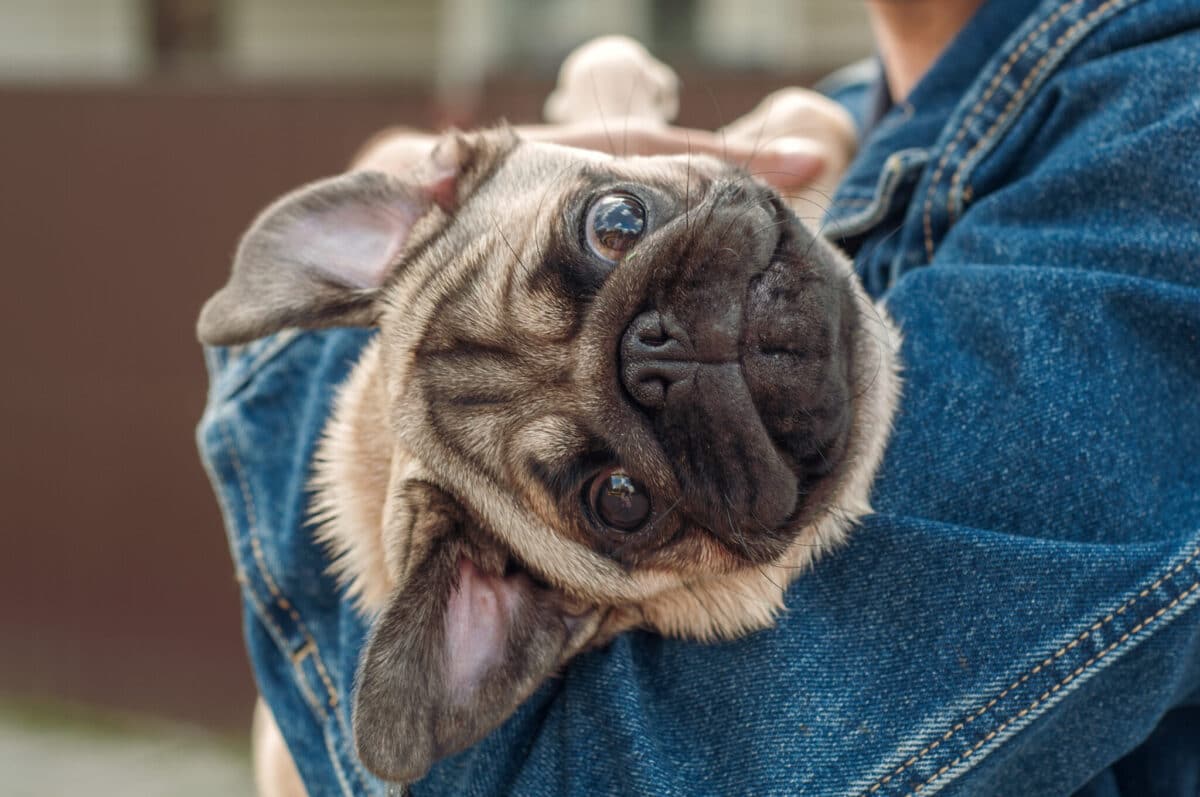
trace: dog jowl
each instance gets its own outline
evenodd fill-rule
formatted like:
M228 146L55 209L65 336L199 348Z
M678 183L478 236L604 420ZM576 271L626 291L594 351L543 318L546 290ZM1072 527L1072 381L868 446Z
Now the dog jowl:
M797 221L784 199L733 166L705 157L617 158L523 140L503 130L449 136L406 178L360 172L310 185L269 207L244 237L229 283L207 304L198 326L202 340L216 346L242 342L291 326L374 325L380 329L342 390L314 467L314 517L339 575L374 626L359 672L353 719L359 753L367 767L391 781L414 781L436 760L481 739L570 657L633 626L703 639L733 636L770 625L788 581L864 513L896 401L895 334L880 310L867 301L844 258Z

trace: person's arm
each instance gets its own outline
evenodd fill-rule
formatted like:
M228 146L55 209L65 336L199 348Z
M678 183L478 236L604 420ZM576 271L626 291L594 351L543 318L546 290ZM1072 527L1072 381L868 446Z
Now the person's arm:
M617 133L598 123L583 123L572 125L527 125L516 127L517 134L527 139L601 151L619 155L701 154L715 156L741 165L782 190L786 190L806 185L824 168L826 156L819 145L811 139L797 136L725 136L718 132L688 128L661 126L634 122ZM437 140L436 134L404 128L383 131L370 139L353 159L352 169L375 170L402 174L431 153Z
M896 234L861 251L860 264L904 268L884 300L905 334L905 398L877 490L874 515L837 551L792 585L778 628L733 643L704 646L633 633L577 660L503 728L469 752L439 765L413 793L702 794L1067 794L1125 756L1130 794L1150 789L1149 774L1178 785L1197 775L1195 726L1200 708L1200 349L1200 163L1195 156L1200 107L1192 66L1200 37L1143 29L1142 40L1102 41L1093 55L1063 69L1037 99L1040 105L960 177L973 197L945 230L945 197L929 203L932 260L925 254L924 193L897 211Z

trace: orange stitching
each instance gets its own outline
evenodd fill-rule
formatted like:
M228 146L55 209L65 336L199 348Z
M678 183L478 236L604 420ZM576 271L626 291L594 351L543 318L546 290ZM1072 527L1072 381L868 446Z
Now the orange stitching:
M1027 36L998 71L980 99L964 119L955 138L947 148L939 162L931 181L923 211L926 253L928 258L932 259L934 250L932 238L932 222L931 217L934 194L950 158L969 131L970 124L981 112L1012 68L1033 42L1072 7L1080 4L1083 0L1070 0L1060 7Z
M340 698L324 665L320 656L314 654L313 659L319 675L327 690L331 708L338 705ZM311 643L316 646L315 640ZM313 638L309 637L310 641Z
M339 755L334 749L333 741L330 736L328 725L323 730L323 740L336 776L342 788L342 793L348 797L354 797L355 792L350 786ZM364 787L363 795L369 793L366 789L366 782L361 768L358 764L357 756L352 756L351 761L358 773L358 783Z
M338 780L342 787L342 793L346 795L354 794L348 783L339 757L332 748L327 725L329 716L318 696L310 689L306 679L298 678L296 683L305 700L319 717L323 727L322 734L326 749ZM283 643L286 638L282 630L268 615L266 608L252 592L247 596L259 607L258 618L273 630L278 637L277 644ZM292 656L293 664L298 666L303 657L312 653L317 648L309 641ZM365 783L361 769L356 760L351 761L358 771L360 783Z
M1053 694L1079 676L1097 662L1145 628L1154 623L1189 595L1200 587L1200 580L1194 582L1167 605L1162 607L1134 627L1065 677L1062 681L1047 690L1025 708L996 728L967 751L940 769L926 781L914 787L909 797L939 778L947 771L968 758L993 738L1001 733L1015 721L1022 718Z
M1174 577L1200 556L1200 545L1183 560L1165 574L1130 598L1120 607L1094 623L1085 631L1024 674L974 713L964 718L944 733L942 737L923 748L887 775L882 777L859 796L872 794L898 775L954 736L968 725L985 714L1002 699L1102 628L1124 613L1139 601ZM1171 605L1200 585L1198 580L1175 600ZM1126 634L1126 638L1141 629L1140 625ZM984 742L996 734L998 730L984 737ZM1169 606L1156 613L1155 619L1167 610Z
M240 563L235 561L235 579L247 596L257 607L257 618L275 634L277 644L282 647L286 645L287 636L279 625L272 620L265 607L255 593L247 575ZM244 476L242 464L234 446L232 437L224 424L216 424L226 445L231 452L234 468L237 473L248 516L252 523L256 522L253 500ZM323 722L327 721L328 716L322 703L310 689L304 679L298 679L298 685L308 703L320 716ZM296 664L305 654L317 650L315 640L308 636L308 641L291 657ZM224 515L234 522L234 517L222 493L218 490L217 497L222 507ZM269 585L274 583L264 569L260 571ZM265 568L265 560L261 558L261 549L257 564L261 568ZM335 699L331 705L337 705Z
M343 733L351 735L342 714L336 710L340 698L324 665L318 644L305 625L299 614L283 596L267 569L265 559L257 535L257 519L253 497L244 474L244 468L232 436L225 424L220 424L219 428L230 453L232 463L237 475L244 502L249 523L249 534L257 565L264 580L280 608L287 611L305 638L305 643L299 650L304 651L311 646L311 658L325 687L330 709ZM357 758L353 758L352 763L361 782L365 782L365 777ZM296 679L299 686L307 695L311 693L303 676ZM328 716L322 708L320 712L323 725L327 722ZM280 628L272 622L281 639L287 639ZM340 765L334 757L335 767L340 770ZM265 620L267 614L264 610L261 614ZM316 702L316 697L312 694L312 700ZM292 664L299 665L295 659ZM319 701L313 704L320 705Z
M244 468L231 435L223 424L221 431L229 450L238 479L249 523L249 536L257 567L274 599L277 606L288 614L298 625L306 641L301 650L310 645L318 650L315 640L307 629L298 612L283 595L268 568L257 532L258 526L254 500L244 473ZM330 707L337 707L339 700L339 696L318 654L312 659L325 686Z
M303 659L309 656L314 652L315 646L311 641L307 641L290 656L293 665L299 666Z
M1079 29L1089 24L1098 16L1108 11L1113 6L1123 0L1109 0L1082 19L1078 21L1061 36L1036 64L989 130L978 140L973 148L965 155L952 178L950 187L947 194L947 211L952 225L956 219L952 201L953 193L961 183L962 176L971 160L987 143L1011 113L1014 107L1028 90L1034 80L1041 73L1049 59L1056 54L1065 42L1076 35Z
M272 620L266 608L251 589L246 596L255 604L258 609L257 618L275 634L277 645L283 645L286 641L286 635L277 623ZM320 717L323 723L327 721L328 715L322 703L315 693L313 693L304 679L297 679L297 684L305 700ZM307 650L307 644L300 650Z
M244 474L244 467L237 452L235 443L226 425L221 423L220 428L225 443L230 451L247 515L250 528L250 538L253 554L259 571L267 585L272 597L278 601L280 592L266 565L264 554L254 531L257 527L257 520L255 507L249 486Z

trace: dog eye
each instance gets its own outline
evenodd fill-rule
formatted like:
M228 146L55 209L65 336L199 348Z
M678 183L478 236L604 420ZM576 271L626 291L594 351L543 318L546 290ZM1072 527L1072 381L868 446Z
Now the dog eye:
M631 532L638 530L650 515L651 505L649 495L641 485L620 468L609 468L597 474L591 481L587 489L587 501L594 515L607 526L620 531Z
M625 193L612 193L601 197L592 204L585 219L585 236L589 249L603 260L614 263L621 259L642 236L646 223L646 211L644 206L637 198Z

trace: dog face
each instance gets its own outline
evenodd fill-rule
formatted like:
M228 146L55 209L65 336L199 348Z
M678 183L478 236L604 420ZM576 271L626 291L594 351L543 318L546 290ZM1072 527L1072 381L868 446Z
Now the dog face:
M380 486L363 534L377 545L342 545L343 573L353 582L370 566L355 555L383 561L388 589L359 671L354 719L360 754L369 768L390 780L413 781L435 760L467 746L495 727L569 656L631 624L629 610L694 584L765 575L762 568L798 566L844 530L842 513L861 514L894 401L887 325L866 302L843 259L801 225L779 196L734 167L703 157L620 159L518 140L504 131L448 137L409 181L370 174L349 175L304 188L267 210L243 240L230 282L204 309L199 334L207 343L236 343L289 326L378 324L380 331L339 404L332 437L358 443L327 446L323 485L335 493L347 482L374 480ZM762 623L689 616L646 624L706 636ZM330 499L323 509L334 516L345 502Z
M853 418L854 341L861 313L845 267L804 229L771 191L724 165L706 158L599 160L566 149L525 146L514 147L499 173L459 210L456 222L475 231L467 248L445 236L446 251L426 251L427 272L411 274L394 289L380 326L397 436L438 474L439 482L471 506L524 562L541 562L548 554L585 559L584 567L538 566L540 576L591 598L639 598L638 571L712 574L776 561L813 518L841 474Z

